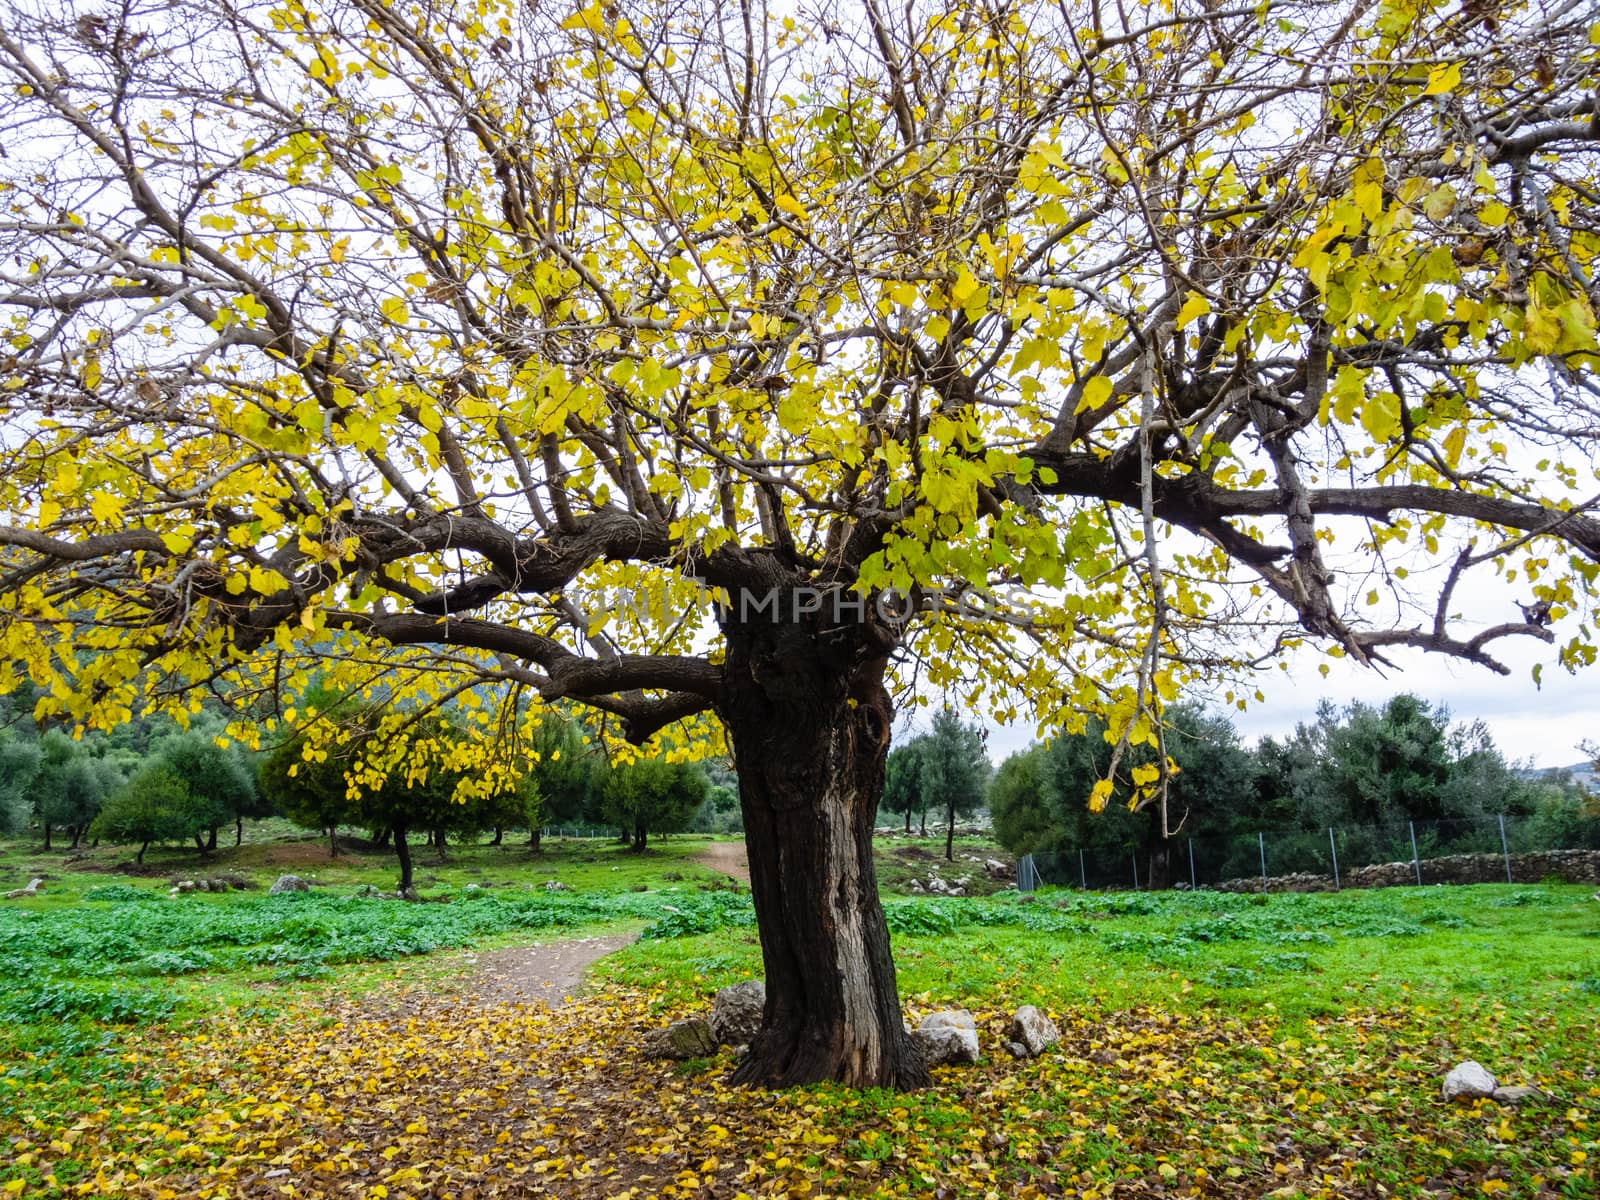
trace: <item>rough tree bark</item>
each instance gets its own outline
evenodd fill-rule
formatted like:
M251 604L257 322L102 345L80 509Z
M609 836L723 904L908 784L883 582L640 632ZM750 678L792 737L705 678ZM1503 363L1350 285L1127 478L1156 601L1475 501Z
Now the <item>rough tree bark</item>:
M848 633L830 638L815 625L792 622L764 626L731 627L720 712L729 732L739 779L753 894L761 937L767 992L764 1024L732 1082L781 1087L830 1080L858 1087L916 1088L930 1082L922 1056L905 1030L872 856L872 840L891 728L890 698L884 686L885 652Z

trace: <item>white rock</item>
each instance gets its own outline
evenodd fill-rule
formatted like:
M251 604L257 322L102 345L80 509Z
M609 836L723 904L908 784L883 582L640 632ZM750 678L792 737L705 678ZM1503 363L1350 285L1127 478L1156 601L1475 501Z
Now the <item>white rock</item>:
M1021 1007L1014 1013L1011 1024L1011 1040L1024 1046L1030 1057L1039 1055L1047 1048L1060 1040L1060 1032L1056 1025L1037 1007L1029 1005Z
M927 1029L945 1027L976 1030L975 1018L967 1010L944 1010L927 1015L919 1024L918 1029Z
M304 879L294 874L284 874L277 879L269 890L269 895L277 895L289 892L306 892L310 890L310 884Z
M975 1021L971 1014L963 1010L949 1010L930 1014L922 1020L912 1038L922 1047L925 1059L930 1066L947 1064L976 1062L979 1056L979 1044Z
M1445 1077L1442 1087L1443 1095L1446 1100L1467 1100L1491 1097L1496 1089L1497 1083L1493 1075L1477 1062L1469 1060L1454 1067Z
M921 1048L928 1066L973 1063L978 1060L978 1043L976 1031L946 1026L939 1026L931 1028L920 1028L912 1033L912 1038Z

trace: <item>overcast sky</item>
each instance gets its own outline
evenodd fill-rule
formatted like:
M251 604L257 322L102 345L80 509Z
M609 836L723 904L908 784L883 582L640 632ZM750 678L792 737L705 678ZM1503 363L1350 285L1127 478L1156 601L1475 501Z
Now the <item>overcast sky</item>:
M1483 719L1502 753L1511 761L1529 761L1537 767L1564 767L1588 761L1578 745L1583 740L1600 741L1600 666L1569 674L1556 663L1556 648L1578 634L1584 613L1569 613L1554 626L1554 645L1524 636L1496 639L1487 650L1510 669L1509 675L1435 653L1405 650L1384 651L1396 668L1364 668L1351 659L1329 659L1315 646L1291 654L1285 671L1274 665L1254 673L1254 680L1267 699L1228 714L1248 744L1268 735L1288 735L1297 723L1311 720L1324 697L1341 706L1355 700L1377 705L1400 692L1413 692L1429 702L1446 704L1457 723ZM1515 602L1531 598L1526 584L1512 585L1481 567L1465 574L1452 597L1449 633L1462 641L1488 626L1521 620ZM1360 611L1373 627L1429 625L1438 585L1452 557L1447 553L1410 559L1416 606L1405 611L1388 606ZM1024 718L1008 727L990 728L990 757L996 764L1034 739L1032 721ZM1353 549L1332 557L1358 596L1366 583L1354 578L1369 557ZM1192 689L1185 699L1210 702L1220 712L1229 683L1219 683L1214 696ZM1542 662L1542 686L1535 686L1531 670ZM915 720L922 727L932 718L925 708ZM896 727L896 742L906 740L905 728Z
M1553 664L1553 648L1532 640L1500 642L1500 655L1513 672L1506 678L1483 668L1434 655L1403 651L1391 655L1401 670L1381 672L1363 668L1348 660L1327 660L1315 652L1292 658L1287 673L1271 667L1257 676L1267 703L1253 703L1246 712L1231 712L1234 723L1246 740L1291 732L1296 723L1310 720L1323 697L1342 705L1354 699L1376 704L1399 692L1410 691L1425 699L1446 704L1456 721L1485 720L1500 750L1511 760L1530 760L1539 767L1569 766L1585 760L1577 744L1584 739L1600 740L1600 680L1595 669L1572 676ZM995 763L1032 741L1032 724L1022 722L990 731L990 754ZM1536 688L1531 678L1531 667L1544 660L1542 687ZM1323 679L1317 667L1329 661L1330 673Z

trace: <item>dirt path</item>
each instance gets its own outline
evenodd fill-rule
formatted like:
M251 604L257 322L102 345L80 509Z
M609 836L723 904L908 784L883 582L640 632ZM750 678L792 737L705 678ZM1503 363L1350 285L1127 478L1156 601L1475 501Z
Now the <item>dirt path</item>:
M741 842L716 842L709 844L696 858L696 862L747 884L751 883L745 844Z
M478 968L470 987L479 1000L489 1003L524 1003L543 1000L550 1008L557 1007L581 985L585 969L595 961L633 942L634 935L609 936L558 940L521 947L485 952L479 956Z

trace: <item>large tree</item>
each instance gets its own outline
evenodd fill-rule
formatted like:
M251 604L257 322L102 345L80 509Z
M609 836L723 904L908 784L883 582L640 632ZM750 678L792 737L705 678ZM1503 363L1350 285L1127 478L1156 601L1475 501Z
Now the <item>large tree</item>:
M1562 638L1561 663L1588 662L1600 524L1588 511L1595 470L1595 54L1588 6L1180 0L1162 9L1041 0L931 1L822 10L690 0L528 5L506 0L123 0L100 7L13 0L1 29L0 300L9 346L0 368L0 688L35 681L40 718L103 726L202 689L269 707L313 674L419 705L470 696L481 719L453 755L471 784L500 785L541 705L568 698L606 714L604 735L731 751L739 777L768 989L767 1016L738 1080L913 1085L928 1078L902 1022L870 848L897 683L923 682L1006 719L1024 711L1068 725L1101 711L1117 749L1161 741L1160 706L1192 677L1236 674L1304 642L1369 664L1411 647L1498 668L1502 640ZM1467 621L1452 597L1494 575L1514 581L1527 612ZM684 610L706 588L728 606Z

